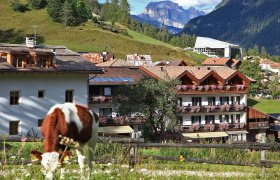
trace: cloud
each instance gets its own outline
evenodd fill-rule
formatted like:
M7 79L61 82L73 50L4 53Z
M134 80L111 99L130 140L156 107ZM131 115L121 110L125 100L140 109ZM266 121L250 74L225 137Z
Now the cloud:
M201 7L199 8L210 6L214 6L221 2L223 0L172 0L172 1L177 3L182 6L187 7Z

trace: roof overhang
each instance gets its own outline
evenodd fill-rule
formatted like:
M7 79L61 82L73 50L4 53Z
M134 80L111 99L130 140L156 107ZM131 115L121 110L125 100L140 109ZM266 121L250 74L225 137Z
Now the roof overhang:
M229 135L225 132L208 132L204 133L182 133L182 134L185 138L192 139L197 139L212 138L226 137Z
M123 134L132 133L135 131L129 126L107 126L105 127L99 127L98 129L98 133L113 134Z

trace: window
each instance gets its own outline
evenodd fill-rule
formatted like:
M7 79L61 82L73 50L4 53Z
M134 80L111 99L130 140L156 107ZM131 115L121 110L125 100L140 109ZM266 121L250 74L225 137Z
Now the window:
M19 104L20 92L18 91L11 91L10 94L10 105L18 105Z
M43 122L43 119L38 119L38 127L41 127Z
M220 97L220 105L229 104L229 97Z
M215 97L208 97L208 105L215 105L216 104L215 99Z
M38 98L44 98L45 96L45 91L43 90L39 90L38 93Z
M9 135L17 135L20 133L18 132L19 126L19 122L21 121L10 121L9 124Z
M240 104L240 96L232 96L231 99L232 105Z
M111 96L111 88L109 87L104 87L104 96Z
M201 106L202 102L201 101L201 97L192 97L192 106Z
M111 116L112 114L112 108L100 108L99 111L99 116Z
M65 93L65 102L73 102L73 93L74 95L73 90L66 90Z
M222 115L218 116L220 117L220 123L227 122L229 122L229 115Z
M14 56L13 59L12 63L14 67L23 67L23 57L21 56Z
M39 58L37 61L38 68L39 67L47 67L47 59L45 58Z
M213 115L207 115L206 114L205 119L206 124L214 124L215 116Z
M201 116L191 116L191 118L192 124L199 123L200 125L201 121Z
M240 114L233 114L231 115L232 123L240 123Z

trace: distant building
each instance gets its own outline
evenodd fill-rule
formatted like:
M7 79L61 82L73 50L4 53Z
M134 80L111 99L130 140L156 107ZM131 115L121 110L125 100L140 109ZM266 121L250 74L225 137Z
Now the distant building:
M261 59L260 62L260 68L265 71L266 70L270 71L278 75L280 75L280 63L272 61L268 59Z
M233 69L238 69L241 64L241 61L239 60L237 60L229 58L207 58L202 64L202 65L207 66L227 66Z
M222 57L233 58L238 57L236 56L242 57L242 50L239 45L237 45L225 42L210 38L206 37L197 37L194 49L194 52L207 55L209 57Z
M80 55L85 58L89 61L95 64L97 64L113 60L114 59L114 55L113 53L101 52L103 53L91 52L79 52Z
M24 136L32 135L33 130L40 137L39 129L45 116L50 108L55 104L59 103L72 102L88 106L88 74L102 73L101 69L96 67L78 54L62 46L43 46L34 44L29 38L26 45L14 44L0 44L0 95L0 134L7 134L13 136L23 135Z
M153 64L152 60L151 55L144 55L135 54L131 55L126 55L126 59L125 60L130 63L134 64L134 66L153 66Z

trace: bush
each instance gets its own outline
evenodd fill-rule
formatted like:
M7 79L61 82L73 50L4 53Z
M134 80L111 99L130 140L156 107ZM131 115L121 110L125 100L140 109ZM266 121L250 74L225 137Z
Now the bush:
M28 0L28 1L32 8L37 9L41 9L46 7L47 3L47 1L45 0Z
M28 8L28 4L23 4L18 0L13 0L10 5L10 6L14 11L23 12L30 10Z

